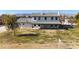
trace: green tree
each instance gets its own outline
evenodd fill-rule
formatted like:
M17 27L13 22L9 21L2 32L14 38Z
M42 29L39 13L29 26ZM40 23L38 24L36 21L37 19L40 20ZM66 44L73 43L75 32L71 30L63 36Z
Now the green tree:
M79 18L79 13L77 13L75 17L77 21Z
M79 27L79 13L75 15L76 23L77 23L77 27Z
M2 17L3 21L2 21L5 26L7 26L8 30L10 30L10 29L14 31L14 36L15 34L15 29L17 26L16 19L17 19L15 15L7 15L6 14L2 15Z
M71 16L70 15L68 22L73 23L75 23L75 17Z

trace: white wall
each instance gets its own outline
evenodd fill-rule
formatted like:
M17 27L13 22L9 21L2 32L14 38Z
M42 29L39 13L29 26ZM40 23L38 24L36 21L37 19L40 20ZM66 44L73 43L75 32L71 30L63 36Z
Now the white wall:
M21 23L20 22L19 27L23 28L22 27L32 28L32 24L23 23L25 24Z
M39 21L37 16L35 21L40 22L61 22L59 20L59 16L57 21L55 18L54 16L52 21L51 18L52 17L47 17L47 20L44 19L44 17L40 17L40 19ZM34 20L34 17L33 18Z
M20 18L16 20L18 21L16 22L20 22L18 23L23 22L28 22L32 20L32 18Z
M20 27L22 27L20 28L25 27L32 28L32 24L26 23L32 20L30 19L32 18L20 18L16 20L18 21L17 22L19 26Z

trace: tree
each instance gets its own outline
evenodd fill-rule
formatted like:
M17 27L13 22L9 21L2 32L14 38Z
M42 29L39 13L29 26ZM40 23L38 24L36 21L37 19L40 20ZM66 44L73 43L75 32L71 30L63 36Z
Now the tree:
M77 21L79 18L79 13L77 13L75 17Z
M7 26L8 30L10 30L10 29L14 31L14 36L15 34L15 29L17 26L16 19L17 19L15 15L7 15L6 14L2 15L2 17L3 21L2 21L5 26Z
M75 15L76 22L78 26L76 27L79 27L79 13Z
M68 22L71 23L75 23L75 18L72 16L70 16Z

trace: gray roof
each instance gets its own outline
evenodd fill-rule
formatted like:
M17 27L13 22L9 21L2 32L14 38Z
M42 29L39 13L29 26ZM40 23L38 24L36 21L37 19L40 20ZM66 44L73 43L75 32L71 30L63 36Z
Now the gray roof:
M56 13L32 13L31 16L60 16Z
M30 22L31 20L31 18L21 18L17 19L17 22Z
M29 14L16 14L17 18L18 17L26 16L27 17L31 15Z
M25 17L32 16L61 16L57 14L59 13L33 13L31 14L16 14L17 18L19 16L27 16Z

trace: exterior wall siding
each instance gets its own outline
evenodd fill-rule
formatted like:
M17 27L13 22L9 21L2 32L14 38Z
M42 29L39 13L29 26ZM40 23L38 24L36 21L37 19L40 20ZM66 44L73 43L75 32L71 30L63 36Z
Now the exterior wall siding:
M53 19L54 20L51 20L51 17L47 17L47 20L44 19L44 17L40 17L40 20L37 18L39 17L36 17L36 21L45 21L49 22L47 21L55 21L55 22L59 21L59 17L57 17L57 21L54 16ZM34 17L33 18L34 20Z
M57 17L57 21L54 16L52 21L51 17L47 17L46 21L44 18L46 17L40 17L40 20L38 19L39 17L38 18L37 16L35 21L33 16L34 23L35 22L52 22L52 23L56 22L54 23L59 22L60 23L59 17Z
M28 28L32 28L32 24L22 23L20 23L19 26L21 28L25 27Z

